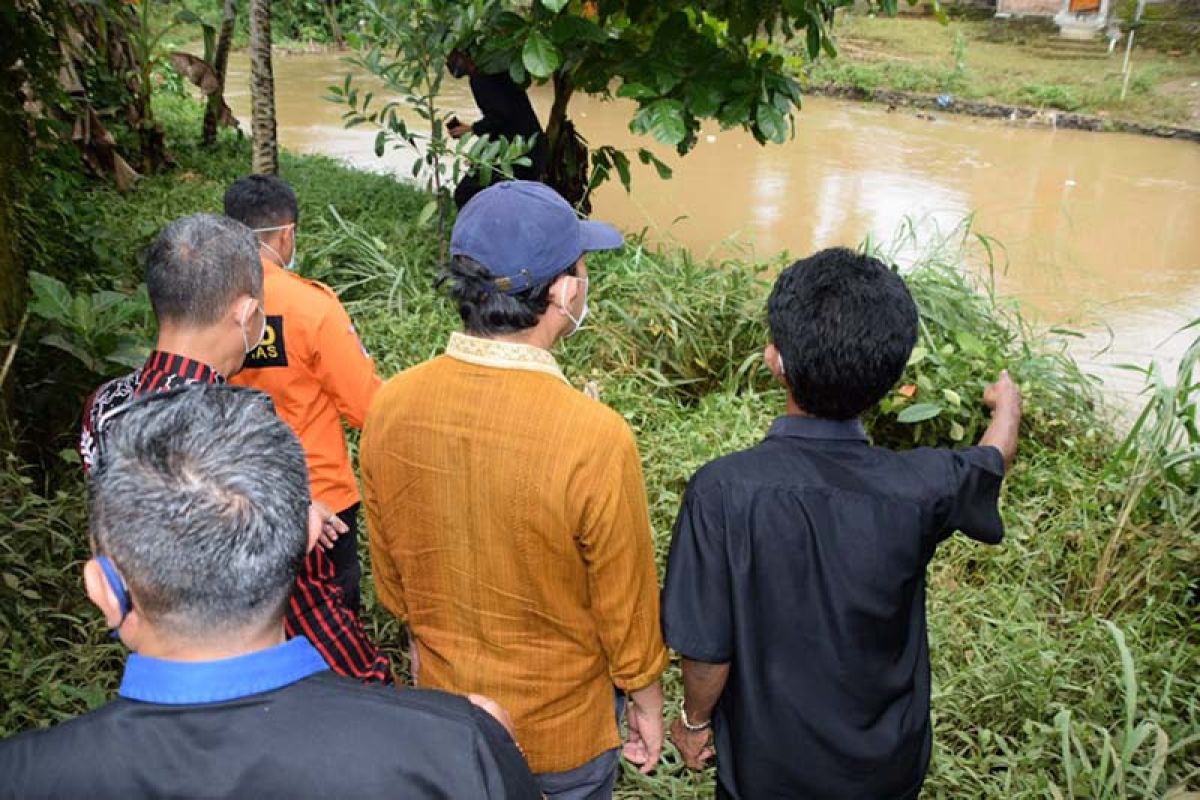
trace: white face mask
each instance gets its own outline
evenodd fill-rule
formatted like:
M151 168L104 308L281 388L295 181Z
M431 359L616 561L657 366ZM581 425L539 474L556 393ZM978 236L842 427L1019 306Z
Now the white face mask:
M570 276L583 283L583 296L584 298L582 310L578 319L574 316L566 302L565 283L561 284L563 288L560 292L560 307L573 324L572 330L563 337L568 338L578 332L582 326L589 313L588 296L589 281L587 277L581 278Z
M280 253L268 244L260 241L260 246L267 249L282 264L284 268L290 271L294 271L295 267L296 253L296 234L293 230L293 247L290 259L284 264ZM285 225L263 228L251 229L256 233L267 233L282 230L289 228L295 228L295 223L290 223Z
M263 311L260 332L256 338L251 342L246 330L246 325L254 311L252 310L244 314L240 324L244 347L244 351L247 355L254 351L265 338L267 325L265 311ZM261 310L261 304L254 304Z

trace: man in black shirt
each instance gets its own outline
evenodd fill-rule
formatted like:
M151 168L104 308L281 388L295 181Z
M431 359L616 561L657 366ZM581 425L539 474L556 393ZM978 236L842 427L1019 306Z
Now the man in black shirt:
M470 55L461 50L454 50L447 60L448 69L454 77L468 76L473 97L483 117L469 126L452 118L447 130L450 136L456 139L468 133L478 136L536 137L532 150L528 154L530 166L514 166L513 177L520 180L540 180L545 167L546 145L543 130L524 88L516 84L507 71L491 74L480 73ZM455 205L461 209L472 197L484 188L477 171L472 169L459 183L454 194ZM501 179L497 174L492 181Z
M316 649L302 636L285 641L283 615L297 570L320 533L320 517L310 509L305 456L295 435L274 413L268 396L239 386L196 385L135 400L114 412L124 419L107 430L89 488L93 555L83 568L86 593L132 652L116 699L97 710L51 729L25 733L0 743L0 797L288 797L537 798L540 793L513 740L497 720L466 699L433 691L388 689L333 675Z
M712 754L710 735L715 731L719 797L904 800L918 796L931 752L929 659L924 602L926 567L938 543L957 530L985 543L1000 543L1004 531L996 504L1005 470L1016 453L1021 395L1006 372L983 395L993 418L978 447L957 450L919 449L900 453L871 446L857 417L884 397L900 376L917 338L917 309L902 279L874 258L835 248L796 263L781 274L767 304L772 343L765 350L766 363L788 390L787 414L775 421L763 443L703 466L687 487L669 554L662 608L666 642L681 655L685 700L671 733L687 764L698 769Z

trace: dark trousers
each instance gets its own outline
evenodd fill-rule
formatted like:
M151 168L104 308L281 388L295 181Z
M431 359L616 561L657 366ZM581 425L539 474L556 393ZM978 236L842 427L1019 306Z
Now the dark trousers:
M331 549L326 552L334 567L336 583L342 588L347 607L357 615L360 611L361 602L360 593L361 568L359 560L357 538L357 517L360 504L356 504L338 513L338 517L348 528L347 532L341 535Z

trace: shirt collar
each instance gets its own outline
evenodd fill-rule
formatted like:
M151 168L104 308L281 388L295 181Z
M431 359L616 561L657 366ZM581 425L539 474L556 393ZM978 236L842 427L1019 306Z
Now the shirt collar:
M226 382L226 378L216 370L207 364L181 355L155 350L148 357L142 369L143 374L151 372L173 374L190 383L215 384L222 384Z
M476 337L454 331L451 335L445 351L447 355L464 362L484 366L506 369L525 370L549 374L569 384L552 354L541 348L530 345Z
M132 654L128 659L118 694L127 699L169 705L178 705L223 702L273 690L296 682L328 668L324 660L305 637L297 637L282 644L263 650L227 659L192 662L173 661Z
M786 415L777 418L770 427L767 437L792 437L821 440L840 440L870 442L866 432L860 420L856 418L848 420L835 420L813 417L805 417L797 415Z

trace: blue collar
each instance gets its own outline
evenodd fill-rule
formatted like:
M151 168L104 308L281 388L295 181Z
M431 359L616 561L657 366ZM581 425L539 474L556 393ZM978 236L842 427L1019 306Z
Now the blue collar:
M194 662L173 661L131 654L127 662L118 695L127 699L169 705L180 705L222 702L274 690L298 681L328 668L318 651L303 637L297 637L278 646L244 655L221 660Z
M794 437L823 440L840 440L870 442L860 419L835 420L813 417L806 417L795 415L787 415L776 418L770 428L767 437Z

